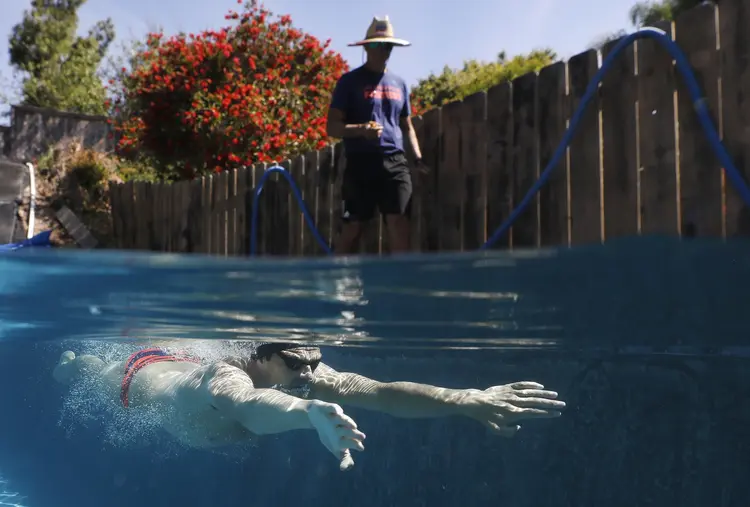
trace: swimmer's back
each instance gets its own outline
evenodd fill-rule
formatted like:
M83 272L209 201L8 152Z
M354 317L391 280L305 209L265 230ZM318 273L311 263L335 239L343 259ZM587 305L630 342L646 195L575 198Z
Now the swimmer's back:
M250 440L254 436L236 420L225 416L212 402L211 389L216 389L216 383L226 378L237 378L238 375L247 380L247 387L253 389L252 382L241 370L222 362L200 366L194 365L194 369L182 371L178 376L168 377L168 382L159 382L164 388L159 400L168 405L168 416L164 421L164 429L187 446L205 448L221 446Z

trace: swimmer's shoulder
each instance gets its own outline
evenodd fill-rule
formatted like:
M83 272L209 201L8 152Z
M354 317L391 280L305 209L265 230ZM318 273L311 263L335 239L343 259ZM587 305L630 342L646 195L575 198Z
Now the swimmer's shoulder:
M178 388L183 389L204 391L208 394L217 389L219 389L226 384L239 382L252 385L250 378L244 371L223 361L215 361L215 362L204 364L186 373L180 381Z
M204 366L201 374L202 380L202 385L208 395L212 397L223 397L236 395L238 390L254 389L254 385L251 379L247 373L241 369L223 360L220 360Z

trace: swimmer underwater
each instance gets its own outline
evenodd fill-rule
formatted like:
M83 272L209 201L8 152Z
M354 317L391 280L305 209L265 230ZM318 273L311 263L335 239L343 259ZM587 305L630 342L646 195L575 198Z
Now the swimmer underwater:
M297 343L263 343L247 357L232 357L202 365L197 358L170 353L163 349L149 348L138 351L124 361L108 364L93 355L76 355L71 351L64 352L53 372L54 379L65 386L87 377L99 380L96 385L110 398L128 409L148 405L156 407L163 416L162 427L172 437L190 447L207 448L247 441L255 436L277 434L293 430L315 429L322 444L340 461L340 470L348 470L354 463L349 450L363 451L365 436L351 417L345 414L341 405L376 411L403 418L426 418L459 415L476 420L498 435L511 437L518 433L522 420L559 417L566 404L537 382L524 381L482 389L451 389L409 382L381 382L353 373L339 372L321 362L322 356L319 348ZM291 394L297 391L305 392L302 398Z

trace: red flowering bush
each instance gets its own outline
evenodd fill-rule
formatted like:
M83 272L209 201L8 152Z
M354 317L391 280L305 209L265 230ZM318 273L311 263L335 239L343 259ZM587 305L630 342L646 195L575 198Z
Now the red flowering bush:
M279 160L307 150L323 148L328 142L325 131L327 110L331 94L337 80L348 68L341 55L328 49L330 40L323 44L316 38L293 27L289 15L272 20L270 11L247 4L241 13L231 11L225 18L234 21L233 25L217 31L208 30L198 34L178 35L167 38L159 33L149 35L144 51L134 60L139 63L123 74L114 95L115 124L120 154L149 158L157 163L161 177L169 179L191 178L202 173L261 162Z

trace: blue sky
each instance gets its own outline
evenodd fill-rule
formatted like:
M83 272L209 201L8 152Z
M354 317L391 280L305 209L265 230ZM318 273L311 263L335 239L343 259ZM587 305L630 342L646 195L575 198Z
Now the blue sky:
M561 58L567 58L590 47L591 43L600 36L621 29L629 29L628 12L635 0L382 0L374 3L358 0L262 0L265 6L278 14L290 14L296 26L324 40L331 37L333 48L342 53L352 67L361 64L362 49L347 47L347 43L362 38L373 16L389 15L398 37L410 40L413 47L396 50L392 56L391 69L403 76L411 86L431 72L440 72L444 66L459 67L465 59L492 60L503 49L510 56L545 47L554 49ZM227 11L238 7L236 0L88 0L80 12L80 31L84 31L98 19L110 17L114 20L119 41L143 37L148 31L160 26L167 34L182 31L191 32L220 27L226 23L223 17ZM29 7L31 0L2 0L0 23L0 75L5 85L10 75L7 40L13 25L21 19L23 11Z

